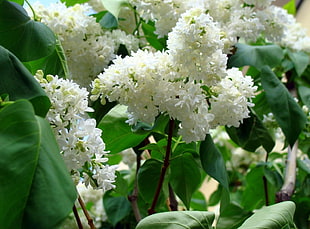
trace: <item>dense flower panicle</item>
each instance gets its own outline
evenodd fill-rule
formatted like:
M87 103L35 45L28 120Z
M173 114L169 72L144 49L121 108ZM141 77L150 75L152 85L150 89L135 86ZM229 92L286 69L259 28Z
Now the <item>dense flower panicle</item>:
M56 4L52 4L47 8L39 4L35 4L34 7L37 17L40 18L41 22L49 26L58 37L63 47L68 62L68 66L74 81L78 82L81 86L88 87L92 79L106 67L115 56L120 44L125 44L130 53L131 49L135 51L138 49L139 40L131 35L126 35L125 32L117 31L113 32L109 31L103 31L99 23L97 23L95 18L86 14L90 12L91 8L88 4L77 4L68 8L62 3L58 3ZM116 35L120 35L120 41Z
M211 17L203 12L203 10L199 8L193 8L182 14L176 25L168 36L167 47L175 65L179 66L180 73L184 77L188 77L192 80L201 81L208 85L212 85L221 80L225 75L225 71L227 59L226 55L223 53L224 43L221 39L221 32L216 23L214 23Z
M105 151L105 145L101 137L102 130L97 128L96 127L96 120L87 118L87 112L93 111L88 105L88 91L84 88L80 88L79 85L70 80L60 79L57 76L47 75L45 80L42 71L38 71L35 77L50 98L51 102L51 107L47 115L47 118L50 123L61 151L61 153L69 171L74 177L72 178L78 181L81 174L79 174L79 170L88 163L92 167L90 172L93 173L92 179L96 180L97 184L93 183L93 187L107 190L114 187L112 183L115 181L114 167L110 167L103 164L109 160L103 156L109 153Z
M242 72L235 68L227 70L227 77L218 84L212 87L211 89L215 95L213 95L209 102L211 103L211 108L209 112L215 116L214 120L210 124L212 128L214 128L219 125L223 125L232 126L238 127L244 118L249 117L249 112L248 108L255 105L248 100L253 97L257 87L253 85L253 79L249 76L243 76Z

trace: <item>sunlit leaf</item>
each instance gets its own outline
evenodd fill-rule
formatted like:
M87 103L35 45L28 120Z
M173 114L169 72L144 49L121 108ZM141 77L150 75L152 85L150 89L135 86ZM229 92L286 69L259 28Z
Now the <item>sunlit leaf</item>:
M129 4L128 0L101 0L102 3L105 8L106 9L116 18L118 18L119 13L122 7L123 7Z

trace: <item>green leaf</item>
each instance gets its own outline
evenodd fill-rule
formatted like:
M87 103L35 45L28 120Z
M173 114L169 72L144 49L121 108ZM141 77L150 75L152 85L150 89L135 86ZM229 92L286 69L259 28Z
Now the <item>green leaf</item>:
M150 44L151 46L157 50L161 51L166 49L166 43L167 39L165 38L159 38L157 37L159 36L154 33L156 28L155 27L154 22L150 21L148 23L142 22L142 29L146 39Z
M70 212L76 198L76 193L75 188L62 159L55 139L48 123L42 118L35 115L31 104L26 100L19 100L12 104L6 106L0 110L0 143L2 147L0 151L0 181L1 185L0 194L0 225L4 228L38 228L55 228Z
M301 100L303 103L304 104L309 108L310 108L310 87L304 86L302 85L298 87L298 92L300 96Z
M265 66L261 72L261 82L266 94L266 98L269 105L274 115L276 120L281 128L285 136L288 143L293 146L298 137L305 125L306 121L306 117L304 113L300 107L289 92L285 87L268 66Z
M119 13L122 7L127 6L129 4L128 0L101 0L102 3L105 8L106 9L116 18L118 18Z
M64 5L68 6L66 7L73 6L76 4L80 4L88 2L90 0L61 0L59 1L66 4Z
M115 186L114 192L118 193L123 196L126 196L128 193L128 185L127 181L123 178L122 174L118 171L115 172L116 176L115 183L114 183L116 187Z
M107 214L108 219L113 225L114 226L120 221L126 217L130 212L131 210L131 206L128 200L125 196L113 196L113 191L111 190L105 193L103 198L103 202L106 214Z
M24 0L9 0L12 2L18 3L19 5L23 5L24 4Z
M162 165L163 167L163 162L154 159L150 159L146 161L145 162L139 170L138 173L138 184L139 192L146 203L151 203L154 197L156 189L158 185L159 178L161 173ZM163 193L162 191L161 195L161 197Z
M44 74L46 75L50 74L53 75L57 75L63 78L69 78L69 70L67 64L66 55L65 57L64 51L59 41L58 39L57 41L54 52L50 55L37 60L32 61L28 62L22 62L33 75L38 71L36 70L43 70Z
M137 225L136 229L152 229L156 228L165 229L183 229L181 228L188 229L212 229L212 223L214 219L214 213L210 212L202 211L176 211L174 212L167 212L154 214L147 217L141 220Z
M238 229L247 229L251 228L256 229L267 229L265 228L272 229L292 228L296 228L293 222L293 218L295 210L295 205L293 202L289 201L285 201L285 202L278 203L261 209L254 213L254 215L247 219Z
M243 223L245 219L246 219L253 214L252 213L248 211L245 210L236 204L235 203L231 203L222 211L218 219L216 227L218 229L236 228L239 226Z
M170 183L172 187L175 192L183 202L187 209L189 209L192 196L194 192L198 189L201 182L201 174L198 166L192 154L188 153L185 153L175 158L170 161L170 167L171 171L170 178Z
M206 199L204 194L198 190L192 195L190 206L190 207L192 210L205 211L207 208L207 204Z
M253 46L245 44L238 43L237 45L236 43L237 52L229 59L228 63L228 67L240 67L248 65L252 66L260 70L263 66L267 65L271 67L274 67L280 64L284 56L283 50L282 50L280 46L275 45L271 45Z
M0 94L8 94L10 99L11 100L26 99L30 100L34 107L36 114L44 117L47 113L49 109L50 105L50 101L46 94L34 77L12 53L0 46L0 73L1 77L0 90Z
M130 126L126 123L125 123L128 118L126 111L127 111L127 106L118 105L111 109L108 113L101 121L98 126L99 128L103 130L102 137L106 145L106 149L112 153L118 153L125 149L137 146L141 142L146 138L148 134L137 134L132 132Z
M238 128L234 127L226 127L226 130L232 140L237 144L244 149L249 151L254 152L258 147L263 146L264 148L268 153L271 152L275 145L275 143L268 131L260 120L255 114L251 113L250 112L250 117L243 120L243 122Z
M301 76L306 69L309 64L310 58L308 54L304 52L300 51L301 52L293 52L288 50L288 53L289 57L293 63L298 76Z
M200 158L202 165L203 168L205 172L216 180L228 190L228 176L226 170L225 163L221 154L214 144L212 139L210 135L207 135L205 141L201 142L200 149Z
M283 7L285 9L286 9L289 14L295 15L296 13L296 5L295 0L290 0L290 1L286 3Z
M115 16L109 12L105 13L103 17L99 20L99 24L104 28L109 29L117 28L118 26L118 21L116 17L115 19Z
M241 204L244 208L245 210L249 211L260 208L261 207L266 203L266 194L264 189L264 185L263 178L265 176L267 180L268 191L268 195L269 203L274 203L275 201L276 187L271 183L275 183L274 180L270 180L268 179L272 178L269 173L271 171L263 164L255 167L248 172L246 176L246 186L242 196L242 200Z
M8 49L18 57L22 62L26 62L42 58L51 55L55 48L56 42L56 38L54 34L47 26L42 23L31 20L22 6L12 2L5 1L0 4L0 45L1 45Z

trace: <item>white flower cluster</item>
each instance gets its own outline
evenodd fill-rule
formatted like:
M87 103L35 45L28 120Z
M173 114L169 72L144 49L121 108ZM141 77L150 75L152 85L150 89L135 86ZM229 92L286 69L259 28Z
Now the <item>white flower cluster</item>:
M49 26L58 37L63 47L68 62L68 66L74 81L85 87L88 87L90 83L109 63L115 56L120 44L124 44L129 52L138 50L139 44L139 40L131 35L126 35L125 32L119 31L118 32L104 31L94 17L86 15L91 12L91 7L86 4L77 4L68 8L62 3L56 3L46 7L40 4L34 4L33 7L36 13L36 17L40 18L41 22ZM117 35L120 35L120 40L118 39Z
M108 152L105 151L105 145L101 137L102 131L96 127L96 120L87 118L87 112L93 111L88 106L88 93L85 88L81 88L75 83L69 80L59 79L57 76L47 75L45 79L42 71L37 71L35 77L49 97L51 102L51 107L47 115L47 119L50 123L61 151L63 157L69 171L76 182L78 182L81 175L84 177L84 183L90 184L95 188L99 188L107 191L115 186L112 184L115 180L115 167L103 165L108 159L104 157ZM79 172L83 168L83 172ZM93 182L89 182L90 178Z
M201 9L193 8L182 15L175 29L169 34L168 43L169 50L165 52L157 52L153 53L141 50L123 59L119 57L114 60L112 65L108 68L94 80L91 99L95 100L100 97L104 104L106 96L110 101L115 101L128 106L129 124L135 124L138 120L152 124L158 114L166 114L171 118L180 121L178 134L187 142L203 140L210 129L210 125L231 125L238 126L242 119L248 115L248 105L253 105L246 101L254 96L255 88L250 77L245 77L236 69L226 71L226 57L223 53L223 44L214 23ZM225 113L229 118L226 122L216 115L221 115ZM225 102L228 106L222 107ZM188 45L187 51L183 50Z

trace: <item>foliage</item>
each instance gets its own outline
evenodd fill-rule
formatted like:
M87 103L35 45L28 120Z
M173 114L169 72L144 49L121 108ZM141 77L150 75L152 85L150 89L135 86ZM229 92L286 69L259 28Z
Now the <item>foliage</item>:
M310 138L310 77L309 50L298 50L272 39L262 30L255 41L237 37L232 49L215 57L227 60L223 66L212 63L206 67L201 57L208 48L217 55L219 47L224 50L227 43L211 43L218 48L203 46L205 41L185 46L193 52L183 56L174 56L175 53L188 51L172 41L189 42L195 34L187 34L185 41L176 36L177 32L186 36L187 29L177 30L188 18L197 17L189 22L189 30L206 21L211 24L211 16L195 17L202 9L191 11L179 22L183 4L172 14L173 7L169 5L169 15L162 9L157 12L163 2L149 9L153 3L143 5L133 0L99 1L102 8L90 16L89 21L100 28L94 42L102 41L99 37L114 40L100 48L94 47L94 52L105 49L111 51L108 56L99 55L97 59L109 57L106 68L98 68L98 76L92 76L92 93L85 114L74 114L82 120L92 117L105 145L106 153L94 165L88 161L76 170L80 175L70 174L60 154L59 135L70 129L75 123L66 122L63 129L55 134L53 124L49 125L48 115L56 106L33 76L39 70L43 70L42 82L52 80L48 74L57 75L63 79L76 79L67 63L74 63L74 58L64 46L63 34L57 34L46 25L42 15L34 10L33 18L27 15L23 1L4 1L0 2L0 145L1 183L0 194L0 225L6 228L57 228L69 214L78 196L70 175L86 185L99 186L94 178L99 172L90 173L96 165L121 165L115 179L115 189L105 191L96 204L94 198L85 206L93 215L99 228L248 228L308 228L310 209L310 164L309 160ZM221 94L231 99L227 107L234 106L237 100L246 100L246 115L237 120L238 125L211 121L216 112L206 117L216 106ZM277 193L281 192L287 181L287 150L298 146L295 188L290 201L277 203ZM230 35L210 26L207 30L200 26L199 37L222 35L218 39L226 39ZM201 185L213 178L219 184L208 199L201 192ZM151 99L138 93L139 75L143 75L143 92L163 92L170 96L161 100L161 93L151 94ZM79 10L79 3L92 2L85 0L77 1L61 0L69 7ZM201 131L199 140L190 141L179 133L195 133ZM241 78L233 78L241 71L250 77L236 86L232 82ZM208 126L188 127L186 121L190 122L197 117L199 125L204 125L203 118L208 119ZM96 45L90 41L91 34L85 33L81 42L87 43L89 48ZM98 202L103 206L100 217L91 211ZM257 89L254 95L241 97L241 93L247 94L246 86ZM293 15L295 11L293 0L285 6ZM88 135L80 137L79 141L81 152L90 149L81 147L83 140L87 140ZM221 116L229 118L233 117L233 108L228 115L224 107ZM207 84L199 74L214 77ZM256 1L248 1L242 7L254 7ZM164 30L174 20L175 25L165 35ZM220 208L218 215L208 210L215 206ZM108 172L103 175L102 182L110 182ZM127 88L121 83L124 79L133 83ZM154 103L152 116L148 116L151 105L144 102ZM125 59L130 67L123 66L116 68ZM196 90L204 95L190 97ZM234 95L228 91L233 87L238 89ZM225 73L213 70L224 66ZM188 62L181 62L191 58L190 54L197 55ZM227 77L226 66L233 74ZM135 41L141 50L133 48ZM96 69L95 63L89 63L92 69ZM141 112L137 118L134 108ZM206 110L201 109L202 105L208 105ZM188 107L191 113L183 114ZM212 34L207 33L210 28L214 29ZM117 94L117 90L122 91L122 97ZM163 23L163 14L168 17ZM202 96L203 104L198 105ZM116 81L114 75L121 76ZM225 75L217 78L213 75ZM111 77L107 82L104 77ZM215 21L217 15L212 15ZM150 79L156 82L152 85ZM60 227L66 228L66 223ZM94 156L88 160L95 160Z

